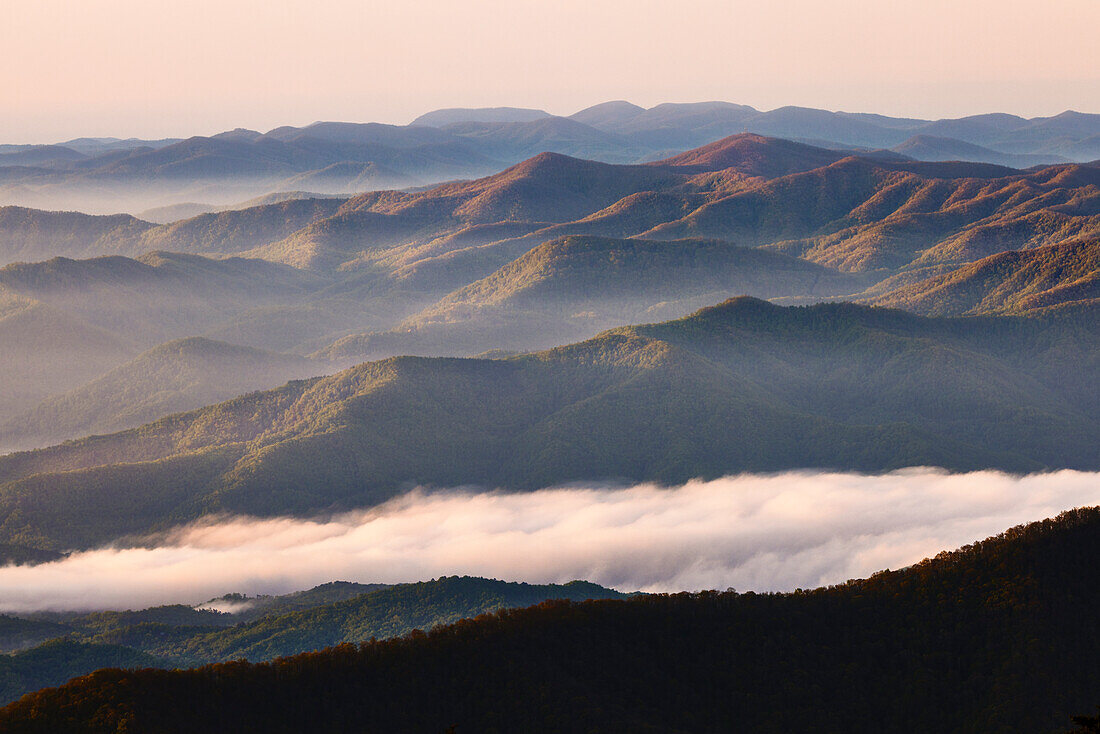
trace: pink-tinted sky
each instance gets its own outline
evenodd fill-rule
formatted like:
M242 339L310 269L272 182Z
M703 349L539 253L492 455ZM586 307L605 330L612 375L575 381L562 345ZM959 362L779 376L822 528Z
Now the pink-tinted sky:
M3 0L0 6L0 142L49 142L83 135L156 137L207 134L238 126L262 129L323 119L405 123L428 109L452 106L530 105L564 115L599 101L624 98L646 106L665 101L728 100L767 109L788 104L929 118L1002 110L1028 116L1053 114L1068 108L1100 113L1100 0L756 0L392 0Z

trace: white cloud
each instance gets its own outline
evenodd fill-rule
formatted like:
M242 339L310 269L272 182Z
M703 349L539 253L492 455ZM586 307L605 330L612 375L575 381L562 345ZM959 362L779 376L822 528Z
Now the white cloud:
M785 590L829 584L912 563L929 556L1074 507L1100 504L1100 474L1067 471L1018 477L992 472L950 475L936 470L918 469L877 476L807 472L736 476L666 488L646 484L623 488L573 486L522 494L459 490L405 495L375 509L316 520L225 518L177 528L147 548L106 548L76 554L62 561L31 567L0 567L0 610L134 608L165 603L195 603L227 592L282 593L337 579L366 582L404 582L457 573L542 583L586 579L625 590L667 591L735 587L741 590Z

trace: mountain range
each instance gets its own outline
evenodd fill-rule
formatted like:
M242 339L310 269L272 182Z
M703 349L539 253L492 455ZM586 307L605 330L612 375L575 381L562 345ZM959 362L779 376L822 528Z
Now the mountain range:
M1100 402L1100 331L1093 312L1021 317L929 318L892 310L843 303L786 308L743 296L674 322L614 329L583 343L499 359L391 358L165 418L138 428L0 458L0 542L49 550L88 548L125 536L133 538L208 514L296 515L377 505L411 486L448 487L470 484L524 491L582 480L682 482L692 478L809 467L878 471L925 465L960 470L992 468L1023 472L1062 468L1097 469Z
M614 101L565 117L516 108L438 110L407 126L331 123L164 141L84 139L57 146L0 146L0 230L0 452L0 563L52 563L77 550L154 546L178 525L235 516L307 518L376 507L406 492L473 486L509 494L565 485L677 484L731 474L805 469L874 473L917 466L1016 473L1100 469L1100 169L1100 117L1075 113L1029 120L1004 114L931 122L786 107L768 112L726 103L641 107ZM1 619L0 697L8 699L107 666L134 668L213 665L185 672L99 672L0 710L2 731L367 731L1050 731L1094 703L1097 509L1076 511L907 568L830 588L779 595L705 593L634 598L584 582L540 587L463 577L392 586L337 582L287 596L227 595L201 603L132 611L42 613ZM85 212L31 209L64 200Z
M852 151L884 151L897 158L982 161L1019 167L1100 159L1100 116L1068 111L1055 116L1028 119L1003 113L934 121L793 107L764 111L732 103L663 104L647 109L621 101L601 104L564 117L537 110L504 108L438 110L421 116L406 126L365 123L318 122L302 127L281 127L265 132L237 129L206 137L157 140L82 139L50 145L0 145L0 204L106 213L131 212L195 202L214 207L279 191L308 190L326 194L349 194L369 190L428 185L452 179L484 175L544 151L616 163L651 161L731 135L748 132Z
M64 431L117 427L153 416L143 411L154 405L170 408L198 407L203 399L280 384L290 377L325 373L325 366L306 367L302 358L256 353L242 362L243 348L256 340L285 351L284 340L295 338L284 310L288 302L298 303L327 284L327 280L285 266L237 258L218 260L156 251L136 259L113 256L80 261L60 257L37 263L18 263L0 269L0 437L0 445L11 447L25 444L6 427L13 424L41 437L74 437ZM340 335L340 318L353 319L347 325L364 323L364 306L332 301L309 314L314 329L326 322ZM216 332L219 328L231 330L238 346L215 347L212 341L191 343L186 351L166 346L154 354L142 354L166 342ZM278 329L277 338L252 338L242 333L244 319L260 331ZM233 350L239 366L249 363L254 369L230 376ZM96 395L116 403L113 408L92 397ZM91 417L98 411L106 411L101 420ZM124 393L130 409L119 405ZM38 418L24 414L39 409Z
M789 304L846 299L940 315L1086 310L1095 306L1095 244L1100 238L1100 167L1067 163L1023 171L982 163L927 163L868 153L860 155L744 133L648 164L613 165L545 152L488 177L412 191L376 192L341 198L276 197L159 226L123 215L101 216L10 208L0 211L0 257L17 261L0 270L0 408L0 449L34 448L89 432L110 431L243 392L273 387L289 378L330 373L365 360L404 354L462 356L541 349L590 338L606 328L675 318L744 293ZM205 339L211 384L221 382L218 350L242 347L314 360L291 371L254 370L254 379L231 379L215 393L191 379L199 363L148 362L124 367L161 344L194 337ZM159 396L125 419L95 398L122 375L135 386L130 396L155 387ZM86 416L100 409L116 417L92 422ZM136 376L160 364L143 388ZM328 134L354 136L355 130L336 126ZM267 360L288 365L294 360L274 353Z
M0 423L0 446L17 447L48 445L92 434L110 433L140 425L166 415L193 409L265 387L282 384L290 379L314 376L320 368L316 362L298 357L242 347L199 337L190 337L163 343L76 389L44 400L32 409Z

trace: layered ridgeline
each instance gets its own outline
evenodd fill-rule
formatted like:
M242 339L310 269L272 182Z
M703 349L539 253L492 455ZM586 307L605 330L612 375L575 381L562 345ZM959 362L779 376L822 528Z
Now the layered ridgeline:
M387 332L346 337L319 353L327 359L339 360L351 357L379 357L394 354L439 355L471 355L494 349L531 350L571 342L616 325L669 319L725 299L731 292L763 298L816 301L861 291L869 280L857 274L842 273L801 259L718 240L683 240L668 242L573 235L543 243L487 277L465 286Z
M86 257L97 254L137 255L155 249L224 255L246 253L317 270L369 268L409 286L441 288L440 257L449 259L449 290L483 277L543 241L568 234L665 239L696 237L727 239L743 246L787 242L784 247L822 263L860 270L904 267L929 248L945 246L921 261L922 265L973 260L1002 250L1053 243L1049 238L1096 230L1096 167L1065 165L1025 172L978 163L918 163L865 153L861 156L753 135L739 135L648 165L613 165L545 152L490 177L417 191L369 193L345 199L304 199L206 215L163 226L133 221L121 229L117 219L10 209L0 224L0 259L35 259L55 255ZM74 246L72 229L92 233ZM957 242L951 239L974 227L981 230ZM14 243L10 255L2 251L7 241Z
M0 249L14 241L12 252L26 253L26 236L41 236L34 253L73 246L82 257L96 250L134 254L153 247L187 251L12 264L0 273L0 408L9 419L34 410L66 430L45 433L30 419L26 440L9 440L7 449L127 424L90 425L82 415L56 412L68 393L95 391L93 383L166 341L198 336L234 345L338 360L342 365L399 354L464 356L491 350L529 350L587 338L608 327L683 316L703 304L745 293L792 303L855 297L935 313L923 298L886 294L911 287L938 292L937 277L969 282L966 267L998 253L1094 242L1100 230L1099 167L1064 165L1024 172L984 164L907 162L881 156L870 158L756 135L739 135L648 165L612 165L545 153L488 178L408 192L376 192L346 199L293 199L201 216L161 227L104 217L23 211L23 229L0 216ZM1008 259L1023 270L992 298L949 313L1001 312L1032 293L1023 262ZM1052 273L1042 299L1044 306L1089 303L1087 283L1063 283ZM195 407L198 399L181 366L175 387L155 376L166 398L151 402L168 410ZM240 390L272 387L280 381L233 385Z
M644 166L610 165L545 153L486 179L410 193L372 193L349 199L335 217L319 220L282 241L249 251L252 255L313 269L364 267L390 269L390 276L408 287L430 288L455 287L487 274L544 241L572 233L669 240L696 237L725 239L747 247L800 239L784 246L793 253L850 270L899 268L915 260L919 251L996 214L1014 219L1074 197L1079 186L1087 186L1097 170L1080 167L1082 182L1067 177L1053 182L1050 168L1044 176L977 164L926 164L853 157L794 143L751 136L736 136L680 156ZM909 232L909 242L874 242L868 227L895 214L889 226ZM868 252L862 258L840 255L857 243ZM983 197L984 209L979 211L966 201ZM807 240L820 235L833 235L826 243ZM1041 190L1062 192L1044 199Z
M342 200L296 200L207 215L160 227L149 225L136 238L122 232L113 218L85 217L85 224L48 225L47 220L83 217L21 210L0 222L0 244L25 241L28 231L39 237L34 253L86 257L100 252L133 256L154 249L223 255L247 254L366 283L378 292L419 292L429 303L492 273L543 242L572 234L671 240L689 238L722 239L738 245L767 246L835 268L878 273L881 279L898 270L959 265L1002 251L1055 244L1099 232L1096 190L1100 169L1087 166L1054 166L1030 172L980 164L907 162L881 158L861 158L787 141L740 135L649 165L611 165L544 153L491 177L413 192L376 192ZM91 243L72 248L72 229L90 232ZM20 244L9 258L28 249Z
M929 319L897 311L845 304L785 308L742 297L678 321L616 329L579 344L503 359L394 358L363 364L332 376L298 382L122 432L0 458L0 541L48 549L89 547L125 535L145 533L209 513L296 514L375 505L414 485L534 489L569 481L615 479L675 482L736 472L821 467L876 471L916 465L1032 471L1059 467L1097 468L1100 332L1090 314L1031 318Z
M232 345L199 337L191 337L162 344L74 390L46 399L32 409L0 422L0 447L11 449L46 445L93 434L111 433L143 424L169 414L195 409L264 387L279 385L291 379L309 377L324 371L324 367L313 360Z
M180 605L123 612L37 614L34 618L0 617L0 640L19 653L0 657L0 703L6 703L41 687L58 685L103 667L169 667L244 659L262 661L342 644L394 637L505 609L531 606L548 600L624 599L627 595L581 580L565 584L534 585L468 577L447 577L427 582L387 586L336 582L286 596L251 598L231 594L196 608ZM214 611L211 606L233 609L229 612Z
M203 213L159 226L128 215L97 216L73 212L43 211L12 206L0 207L0 264L44 260L54 257L85 258L108 255L138 256L151 251L164 250L196 254L233 254L283 238L319 219L333 215L345 199L321 198L290 198L272 202L262 201L222 211Z
M906 284L912 277L900 276L879 284L875 290L886 292L874 299L877 304L933 315L952 315L986 313L1022 313L1037 309L1055 307L1088 309L1094 307L1100 297L1100 239L1087 239L1028 250L1007 252L991 256L951 271ZM900 280L898 288L889 287Z
M78 261L58 257L41 263L10 265L0 270L0 444L7 449L139 424L173 411L192 408L251 390L276 386L291 378L325 373L325 365L311 365L304 360L207 340L175 342L206 333L242 344L284 350L300 338L316 338L319 331L340 335L352 324L371 323L369 303L355 304L345 297L307 301L330 283L325 279L278 264L235 258L219 260L169 253L152 253L137 259L109 257Z
M96 734L126 730L175 732L306 731L354 732L527 731L793 732L1055 732L1070 726L1070 715L1093 711L1100 682L1099 576L1094 560L1100 551L1100 510L1072 511L909 567L832 587L786 594L716 593L645 596L623 601L555 602L468 621L395 640L343 646L268 663L216 665L189 671L104 671L26 697L0 711L4 731Z
M321 122L303 127L281 127L265 132L237 129L215 135L157 141L85 139L48 146L0 145L0 204L114 213L183 204L209 208L275 192L302 190L336 194L418 186L486 174L545 151L614 163L643 163L743 132L814 142L826 147L929 160L966 160L1020 166L1100 159L1100 116L1069 111L1053 117L1028 119L1002 113L933 121L790 107L764 111L732 103L661 104L647 110L626 102L610 102L563 117L535 110L504 108L441 110L422 116L407 126Z

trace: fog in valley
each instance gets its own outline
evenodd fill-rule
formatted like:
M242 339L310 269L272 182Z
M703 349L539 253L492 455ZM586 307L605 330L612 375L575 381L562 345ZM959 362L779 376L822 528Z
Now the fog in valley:
M284 593L332 580L394 583L465 574L532 582L562 582L580 578L627 591L667 592L734 587L740 591L781 591L838 583L889 568L896 569L1024 523L1100 502L1100 474L1070 471L1020 476L991 472L952 474L930 469L912 469L878 476L805 472L734 476L668 488L647 484L625 487L573 486L516 494L465 489L409 493L372 510L308 520L284 518L226 518L179 527L147 542L148 547L110 547L74 554L58 563L0 568L0 611L23 612L40 609L133 609L167 603L196 603L227 592Z

